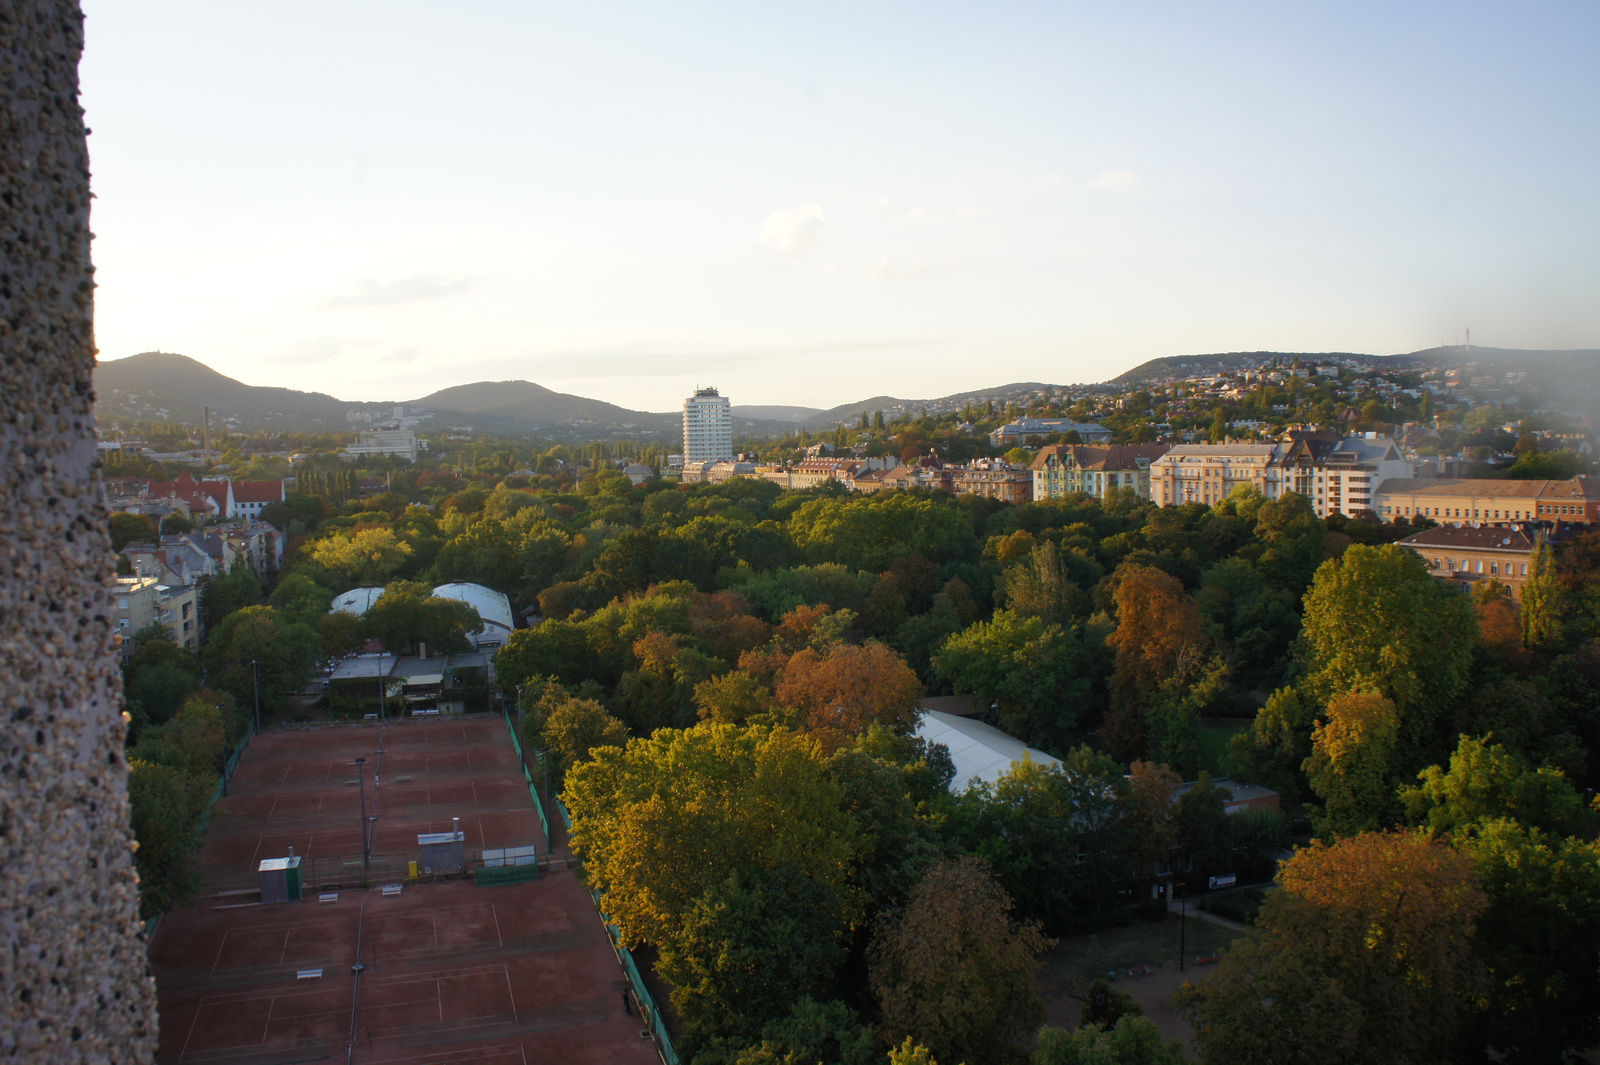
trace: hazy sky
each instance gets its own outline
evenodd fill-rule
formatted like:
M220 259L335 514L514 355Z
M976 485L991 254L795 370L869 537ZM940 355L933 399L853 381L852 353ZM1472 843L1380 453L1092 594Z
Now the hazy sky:
M1600 347L1600 5L1573 3L801 3L281 2L269 4L88 0L83 86L94 169L98 340L105 360L156 349L185 353L245 382L314 389L353 399L405 399L469 380L522 378L644 409L673 410L696 384L715 384L738 403L831 405L883 393L918 399L1017 380L1099 381L1154 355L1254 349L1398 352L1455 341L1519 347Z

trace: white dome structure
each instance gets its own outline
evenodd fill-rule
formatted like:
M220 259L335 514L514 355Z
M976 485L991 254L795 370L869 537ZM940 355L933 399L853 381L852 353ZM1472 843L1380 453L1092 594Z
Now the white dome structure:
M434 596L460 601L474 608L483 622L482 628L469 635L478 650L496 649L504 646L515 626L510 603L506 594L476 583L455 582L434 587Z
M334 597L329 612L344 612L359 616L364 615L384 592L384 587L358 587Z

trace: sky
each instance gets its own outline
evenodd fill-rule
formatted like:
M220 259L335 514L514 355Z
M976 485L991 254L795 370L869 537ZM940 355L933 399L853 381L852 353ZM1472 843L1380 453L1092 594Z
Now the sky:
M315 390L354 400L404 400L467 381L522 379L638 409L672 411L697 386L714 385L737 403L831 406L881 394L923 399L1017 381L1103 381L1151 357L1234 350L1405 352L1449 342L1532 348L1600 347L1600 9L1592 0L1524 3L876 3L578 3L325 0L244 5L158 0L85 0L87 45L81 72L93 170L97 336L103 360L154 350L184 353L247 383Z

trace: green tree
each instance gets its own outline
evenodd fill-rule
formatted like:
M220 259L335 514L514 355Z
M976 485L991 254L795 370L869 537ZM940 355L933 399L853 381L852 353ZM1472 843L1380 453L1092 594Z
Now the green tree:
M1105 674L1105 660L1078 631L1035 617L1025 617L1008 610L997 610L989 621L980 621L948 639L932 658L933 669L959 693L974 695L980 706L998 702L1003 726L1012 734L1043 748L1065 749L1083 726L1082 714L1102 705L1098 689Z
M1587 834L1593 820L1583 798L1559 770L1547 767L1533 768L1519 755L1483 738L1462 735L1447 769L1435 765L1418 773L1419 785L1402 790L1400 798L1411 820L1436 838L1453 834L1481 822L1510 818L1528 828L1564 835Z
M893 1043L912 1036L940 1059L978 1065L1007 1060L1011 1043L1032 1033L1045 1016L1035 984L1036 955L1053 944L1033 924L1015 922L1010 916L1011 901L981 861L965 856L935 865L912 891L902 911L884 918L875 932L869 955L869 981L883 1011L883 1033Z
M620 748L599 748L593 760L572 768L564 795L574 820L572 847L584 859L590 884L605 893L604 905L627 942L669 943L694 900L738 870L796 865L838 893L841 918L854 925L859 906L848 885L862 845L858 827L846 810L844 790L827 774L819 745L811 738L777 729L705 723L686 730L662 730Z
M154 542L157 535L157 525L144 515L124 512L112 513L109 524L110 537L113 551L120 552L130 542Z
M1229 871L1232 858L1232 824L1225 805L1232 796L1231 792L1214 784L1209 774L1202 772L1197 781L1179 796L1173 815L1173 826L1179 848L1194 859L1200 874L1207 875Z
M1029 1060L1031 1065L1181 1065L1185 1060L1181 1042L1163 1042L1160 1031L1152 1021L1140 1016L1124 1016L1109 1027L1086 1025L1074 1031L1047 1027L1040 1030L1038 1044Z
M1304 767L1312 789L1325 804L1325 813L1319 826L1325 834L1344 836L1388 827L1395 819L1393 759L1400 725L1394 703L1381 695L1352 693L1336 696L1328 706L1326 719L1313 728L1312 752Z
M1557 572L1550 545L1542 537L1530 556L1529 576L1523 587L1521 609L1523 645L1531 649L1554 649L1562 640L1562 617L1564 610L1564 589Z
M240 707L254 708L255 679L258 673L263 712L275 712L286 708L288 694L302 690L313 673L321 653L321 642L315 630L302 623L282 623L271 606L250 606L228 615L208 640L201 656L212 684L231 695Z
M882 1053L876 1043L872 1029L863 1025L853 1010L842 1001L819 1002L809 996L802 996L786 1016L768 1023L762 1031L759 1042L742 1048L737 1041L718 1040L694 1056L695 1065L797 1065L815 1063L834 1065L879 1065Z
M1455 843L1473 862L1489 902L1478 923L1477 952L1488 968L1488 990L1464 1026L1458 1060L1482 1057L1482 1048L1493 1048L1498 1060L1517 1064L1569 1061L1600 1041L1600 965L1600 851L1592 840L1551 835L1507 819L1480 821L1456 835Z
M1414 833L1366 833L1328 846L1317 842L1283 865L1279 878L1281 889L1267 898L1258 921L1259 938L1236 943L1209 978L1181 989L1177 1003L1192 1020L1206 1065L1267 1065L1361 1061L1397 1065L1448 1060L1461 1017L1482 985L1482 970L1471 949L1477 920L1487 903L1467 857Z
M1382 694L1395 704L1399 717L1399 766L1414 771L1442 752L1441 713L1460 695L1467 681L1475 638L1475 617L1469 600L1442 588L1414 552L1402 547L1353 545L1340 558L1327 561L1319 569L1306 599L1303 635L1308 672L1305 687L1323 706L1340 694L1363 692Z
M128 790L132 827L138 846L133 858L139 881L139 917L146 920L192 900L203 882L194 857L198 842L198 819L206 798L198 793L191 777L178 768L133 760L129 767Z
M590 760L595 749L606 747L622 747L628 742L629 734L623 723L608 713L598 700L566 697L559 700L544 719L540 731L543 742L548 746L551 784L557 795L563 790L567 774L573 766Z
M225 575L206 578L201 584L201 611L204 628L209 632L215 630L227 616L242 609L262 602L262 589L256 574L247 567L240 565Z
M794 1002L804 995L825 999L845 955L842 939L846 929L838 919L839 906L831 888L794 866L739 870L711 886L690 905L673 937L661 947L659 971L673 985L672 1000L681 1018L699 1037L718 1036L755 1039L766 1025L787 1015Z
M372 527L349 532L337 532L313 542L309 549L310 558L348 583L361 586L381 585L397 573L413 554L412 545L400 539L390 528Z
M997 583L997 591L1010 609L1021 615L1041 618L1047 622L1069 623L1075 616L1088 615L1091 604L1088 595L1072 578L1055 543L1047 540L1033 546L1025 561L1007 568Z
M474 607L457 600L434 595L426 584L406 581L393 581L362 617L364 631L392 652L403 653L425 644L432 653L461 653L472 649L468 635L482 628L482 621Z
M694 690L694 701L701 719L738 725L742 725L758 721L772 710L772 691L755 678L742 670L733 670L697 684Z
M1185 675L1204 654L1207 643L1202 616L1194 600L1186 594L1180 581L1160 569L1127 562L1114 573L1117 626L1107 641L1116 654L1110 685L1112 711L1102 732L1102 740L1113 755L1129 759L1144 754L1148 741L1146 714L1163 681L1176 675Z

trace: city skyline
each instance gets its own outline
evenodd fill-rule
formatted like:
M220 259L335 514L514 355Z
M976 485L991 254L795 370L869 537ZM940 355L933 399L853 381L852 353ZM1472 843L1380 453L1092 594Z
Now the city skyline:
M1245 3L1199 13L1160 5L1059 9L1020 4L980 12L822 5L801 18L714 5L670 12L626 4L570 10L493 5L444 21L414 7L285 5L266 15L171 2L130 9L90 3L84 85L96 195L97 329L104 358L178 350L249 383L297 382L355 399L421 394L460 380L523 379L645 410L672 410L689 378L713 378L745 402L828 406L838 394L906 393L908 376L938 376L940 394L1014 380L1097 381L1155 356L1245 350L1402 352L1459 341L1525 349L1600 345L1600 267L1588 253L1600 216L1588 189L1600 147L1571 133L1600 103L1593 53L1600 16L1578 3L1513 10L1416 4L1285 10Z

